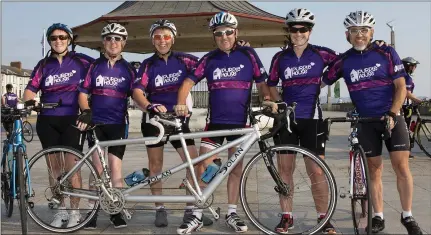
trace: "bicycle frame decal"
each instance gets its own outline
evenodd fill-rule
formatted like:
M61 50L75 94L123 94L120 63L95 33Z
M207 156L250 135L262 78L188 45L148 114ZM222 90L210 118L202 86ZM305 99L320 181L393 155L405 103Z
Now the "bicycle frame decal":
M244 151L240 146L237 151L234 153L233 157L230 157L227 162L225 167L221 168L221 171L220 169L219 174L223 173L223 175L225 175L228 169L229 168L230 168L241 154Z

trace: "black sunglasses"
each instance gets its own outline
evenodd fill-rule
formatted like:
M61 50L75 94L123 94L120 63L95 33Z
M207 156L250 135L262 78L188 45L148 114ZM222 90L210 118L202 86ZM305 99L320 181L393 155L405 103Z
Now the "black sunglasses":
M233 34L234 34L235 30L233 29L226 29L228 30L220 31L215 31L213 32L214 36L221 37L225 34L227 35L225 36L229 36Z
M288 32L293 33L298 33L296 32L304 33L308 32L311 30L307 27L303 27L299 28L293 27L289 27L288 30Z
M50 42L51 41L56 41L58 39L62 40L66 40L70 38L68 37L70 36L64 35L53 36L55 35L49 37Z

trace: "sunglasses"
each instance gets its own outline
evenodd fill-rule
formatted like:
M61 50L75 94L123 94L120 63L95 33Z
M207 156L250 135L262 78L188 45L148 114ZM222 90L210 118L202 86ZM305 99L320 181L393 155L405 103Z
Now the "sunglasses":
M299 28L293 27L289 27L288 30L289 33L298 33L296 32L304 33L308 32L311 30L307 27L303 27Z
M119 42L123 40L123 37L119 36L105 36L104 39L106 41L114 42L113 41Z
M154 37L153 38L156 40L162 40L162 38L166 41L170 40L172 39L172 35L170 34L156 34L152 36Z
M352 28L348 30L350 35L358 35L360 33L363 35L367 34L370 30L370 28Z
M233 29L226 29L228 30L220 31L215 31L213 32L214 36L218 37L222 37L224 35L229 36L235 33L235 30Z
M56 41L58 39L62 40L66 40L70 38L69 37L68 35L57 35L59 36L55 35L51 35L53 36L49 36L49 40L52 41Z

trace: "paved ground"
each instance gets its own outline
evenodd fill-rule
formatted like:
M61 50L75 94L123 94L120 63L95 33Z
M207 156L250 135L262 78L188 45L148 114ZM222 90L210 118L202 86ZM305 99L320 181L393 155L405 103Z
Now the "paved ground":
M151 210L151 204L140 203L135 205L139 210L135 211L134 216L128 223L128 227L120 230L113 229L106 214L102 213L99 217L98 229L92 231L82 230L75 233L82 234L113 234L117 233L144 234L173 234L180 223L183 215L182 210L168 210L169 226L166 228L156 228L153 224L155 211ZM417 157L409 161L414 180L413 214L421 226L425 234L431 234L431 159L426 156L416 147L413 152ZM408 234L399 221L401 209L396 186L396 178L386 151L385 150L383 182L384 186L384 213L386 221L386 228L381 234ZM327 144L327 163L334 174L339 188L347 185L347 166L348 162L347 139L348 126L344 124L338 124L333 126L330 140ZM349 234L353 233L350 211L350 200L338 198L336 211L331 222L336 226L338 234ZM123 169L125 175L141 167L148 166L145 147L140 145L127 146ZM19 214L16 206L12 218L6 218L3 207L1 219L1 234L20 234L20 223ZM227 210L226 181L215 193L214 205L221 207L223 217ZM224 223L224 219L220 219L211 226L205 228L201 233L218 234L225 234L232 233ZM181 162L174 149L170 145L166 145L165 152L165 170ZM183 174L177 172L178 177L171 177L164 183L168 187L177 187L181 181ZM33 156L41 147L36 135L34 141L28 144L28 154ZM40 227L29 218L30 234L50 233ZM249 234L255 234L260 232L247 220L249 227ZM254 146L245 159L246 162L259 150ZM182 204L167 204L167 208L182 208ZM325 113L325 116L337 116L341 113ZM133 133L129 136L136 138L140 137L140 133ZM246 218L240 205L239 213ZM47 173L41 169L40 173L42 176ZM147 194L149 190L142 189L143 193ZM273 221L279 221L278 216ZM312 205L312 199L308 202ZM205 213L210 216L210 212Z

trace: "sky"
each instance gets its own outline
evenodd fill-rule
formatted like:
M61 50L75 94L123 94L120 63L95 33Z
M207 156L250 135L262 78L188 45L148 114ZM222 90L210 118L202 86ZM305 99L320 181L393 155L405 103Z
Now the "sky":
M345 39L343 21L348 12L364 9L374 15L376 22L374 38L390 42L390 29L385 23L393 20L396 36L396 50L401 58L412 56L421 63L416 70L414 79L415 83L414 95L431 97L431 2L262 2L250 1L256 6L266 11L279 16L285 17L286 13L294 8L306 8L312 11L316 17L316 24L310 38L310 43L330 48L338 52L343 52L351 47ZM111 11L123 2L8 2L2 1L1 16L1 63L8 66L11 61L21 61L24 69L33 69L42 56L41 40L44 28L48 28L52 23L61 22L73 27L89 22ZM256 50L266 69L269 70L271 59L280 48L258 48ZM125 53L124 58L129 61L142 61L150 55ZM99 57L99 52L78 46L75 50L93 57ZM344 81L341 86L341 97L349 97ZM205 53L192 53L200 57ZM327 92L322 89L322 96ZM239 21L239 30L242 25Z

